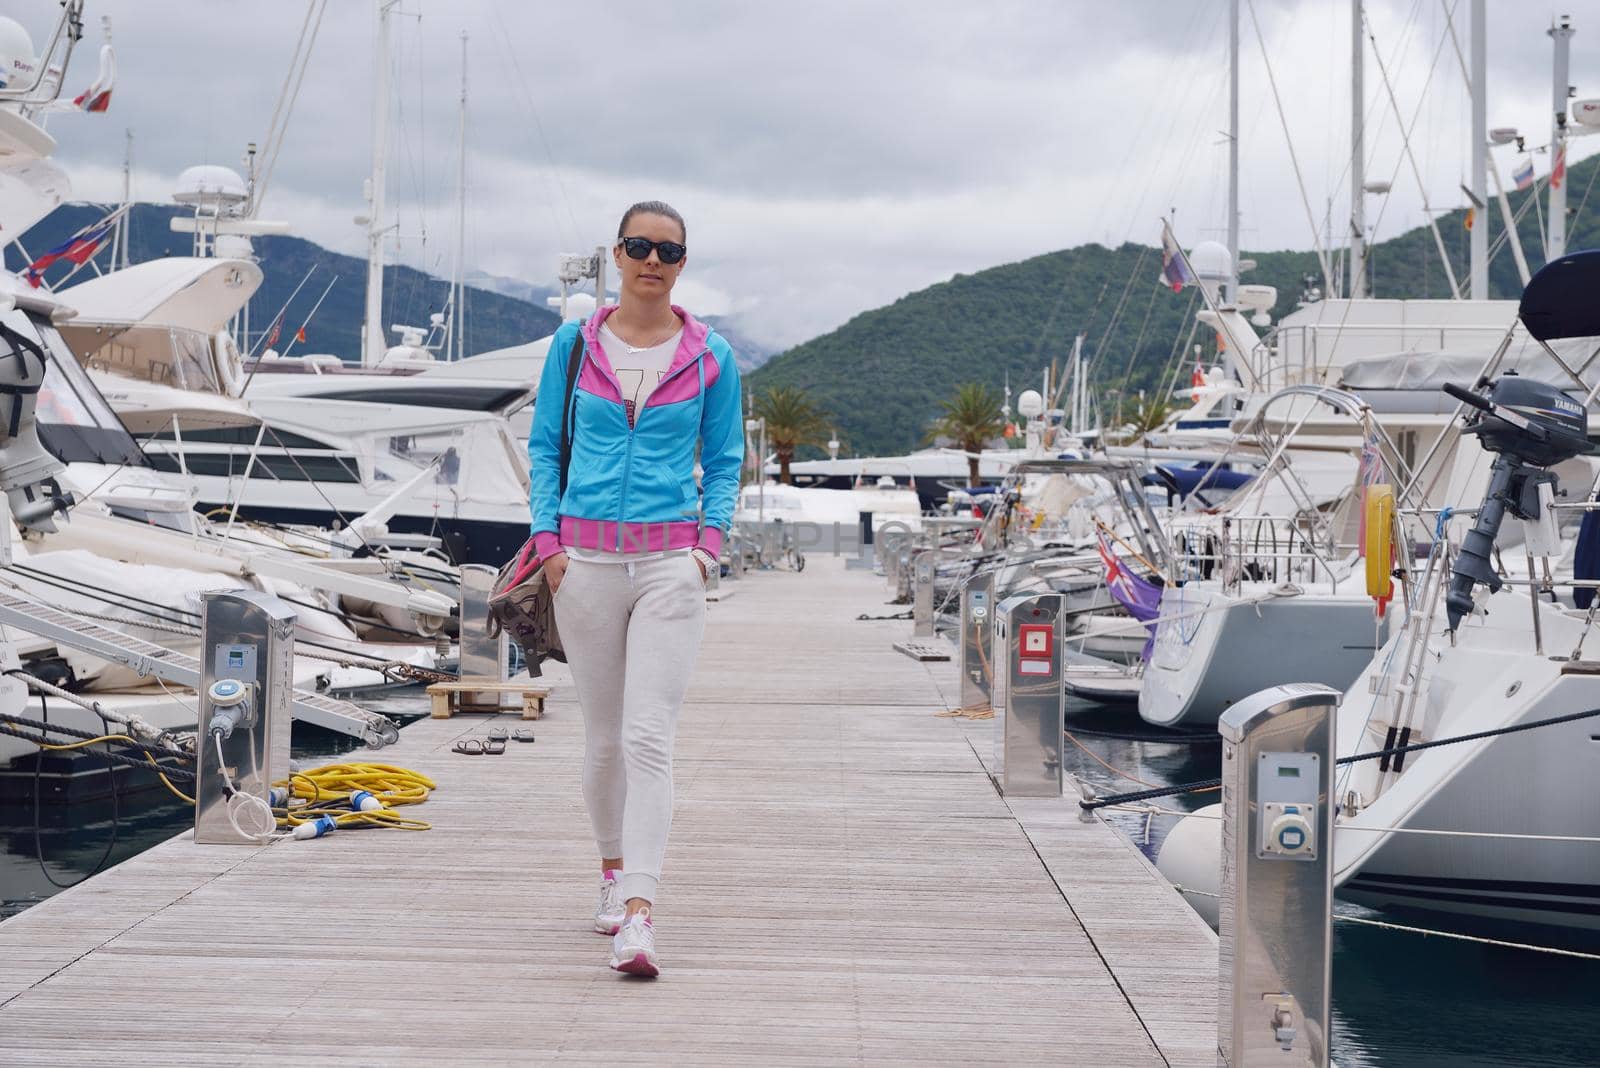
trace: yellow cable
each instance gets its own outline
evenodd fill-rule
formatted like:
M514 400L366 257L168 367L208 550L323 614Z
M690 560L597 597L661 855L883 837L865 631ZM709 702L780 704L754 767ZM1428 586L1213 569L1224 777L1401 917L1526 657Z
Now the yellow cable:
M114 740L128 742L138 746L142 746L136 739L122 734L109 734L72 743L55 744L37 743L42 749L54 751L65 751ZM161 765L145 750L141 747L140 752L151 765L156 768L157 775L169 791L188 804L195 804L194 799L185 794L170 781L161 769Z
M395 807L425 802L436 787L434 780L409 769L378 763L337 763L293 774L273 785L289 789L291 805L298 800L300 805L280 810L279 823L292 828L327 815L340 827L368 826L412 830L430 830L432 824L396 813ZM384 806L371 812L349 809L350 798L359 791L367 791Z

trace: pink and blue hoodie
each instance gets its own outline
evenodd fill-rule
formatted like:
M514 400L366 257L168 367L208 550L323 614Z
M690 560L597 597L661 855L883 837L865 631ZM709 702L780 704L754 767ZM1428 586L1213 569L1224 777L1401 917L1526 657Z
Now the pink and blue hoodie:
M653 551L702 547L716 555L732 519L744 453L740 382L732 350L722 338L679 307L672 308L684 323L681 342L664 376L631 422L615 375L598 340L598 328L617 307L601 307L588 321L563 323L551 340L538 389L529 441L531 530L539 557L550 558L567 545L606 551ZM586 343L574 397L571 459L565 493L559 493L561 420L569 359L581 326ZM703 484L697 485L693 473L698 444Z

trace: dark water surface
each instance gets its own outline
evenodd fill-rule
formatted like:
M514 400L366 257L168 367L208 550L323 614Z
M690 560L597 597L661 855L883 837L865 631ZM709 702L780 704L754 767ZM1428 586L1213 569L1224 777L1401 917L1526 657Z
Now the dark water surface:
M1333 963L1335 1056L1341 1068L1486 1068L1523 1065L1574 1068L1600 1065L1600 964L1335 922ZM1133 710L1074 702L1068 716L1080 744L1107 764L1155 785L1166 785L1214 777L1219 771L1220 745L1130 740L1092 736L1088 731L1145 734L1150 731ZM113 823L109 804L100 803L44 814L40 835L49 870L59 882L72 882L94 868L103 851ZM56 893L36 859L31 806L12 804L0 809L0 919ZM122 808L111 864L153 846L191 825L193 813L163 793L148 791ZM294 759L312 766L340 758L354 747L350 741L322 731L296 729ZM1069 744L1066 768L1105 794L1141 788ZM1136 813L1107 813L1153 860L1172 821L1154 820L1145 843L1146 821ZM412 717L426 713L426 698L409 694L363 704L392 715ZM1165 799L1173 807L1194 808L1215 800L1215 794ZM1415 926L1435 926L1439 921L1411 915L1394 919ZM1372 915L1352 906L1340 905L1340 912Z
M1504 1066L1591 1068L1600 1064L1600 963L1367 927L1335 919L1334 928L1333 987L1334 1057L1340 1068L1498 1068ZM1144 788L1115 774L1082 750L1089 750L1107 764L1155 785L1173 785L1216 777L1220 772L1220 740L1203 744L1121 740L1092 736L1080 730L1075 736L1083 748L1067 745L1066 770L1093 784L1102 796ZM1069 728L1144 734L1156 730L1141 722L1133 706L1115 708L1074 701L1068 708ZM1145 842L1146 820L1135 812L1106 812L1108 819L1129 834L1153 861L1173 820L1154 819ZM1387 916L1341 902L1338 913L1379 918L1418 927L1445 927L1451 920L1419 914ZM1190 810L1219 800L1216 793L1163 798L1161 804ZM1516 937L1549 945L1554 935Z
M74 884L95 870L105 857L102 870L172 837L193 825L193 809L168 793L151 774L132 770L118 779L122 791L114 808L109 798L70 804L45 804L38 814L37 832L32 800L0 801L0 921L61 891L55 883ZM305 767L345 760L383 759L350 738L296 722L291 739L291 758ZM428 712L427 698L419 691L360 702L364 707L409 721ZM108 857L104 856L114 833L116 839Z

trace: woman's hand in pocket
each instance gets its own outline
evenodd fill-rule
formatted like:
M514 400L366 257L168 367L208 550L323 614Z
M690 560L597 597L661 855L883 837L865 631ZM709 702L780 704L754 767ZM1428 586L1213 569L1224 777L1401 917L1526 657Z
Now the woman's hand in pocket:
M542 565L546 581L550 587L552 597L556 595L565 577L569 562L567 555L563 552L555 555L544 561Z

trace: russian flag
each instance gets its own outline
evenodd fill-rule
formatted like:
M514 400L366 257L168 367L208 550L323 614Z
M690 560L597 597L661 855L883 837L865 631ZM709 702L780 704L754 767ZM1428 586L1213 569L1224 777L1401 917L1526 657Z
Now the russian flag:
M1532 159L1528 157L1519 169L1515 170L1512 176L1517 190L1525 190L1535 185L1535 172Z
M31 287L39 288L43 280L43 274L51 265L63 259L81 266L96 253L112 230L112 224L103 221L79 231L66 241L42 255L27 267L25 275Z

